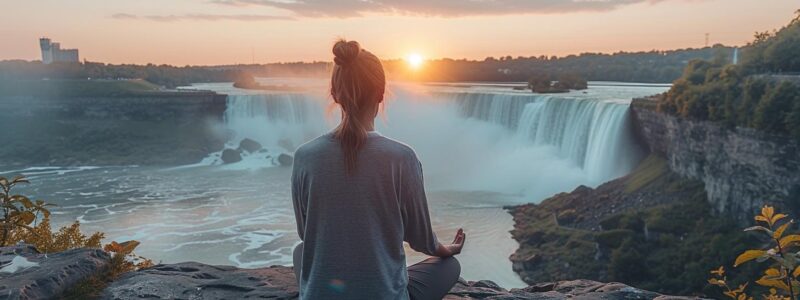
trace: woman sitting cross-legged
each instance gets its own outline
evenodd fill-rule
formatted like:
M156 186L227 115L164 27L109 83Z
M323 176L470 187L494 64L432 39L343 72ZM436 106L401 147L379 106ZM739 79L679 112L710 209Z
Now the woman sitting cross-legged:
M300 299L442 299L456 282L460 274L460 265L453 256L461 252L465 239L464 231L459 229L452 244L441 244L432 230L423 183L422 167L413 149L407 145L383 136L374 130L374 120L384 99L386 80L381 62L375 55L361 48L357 42L341 40L333 46L334 64L331 82L331 96L341 109L341 123L334 130L299 147L295 154L292 178L292 195L299 237L302 241L294 250L295 272L299 280ZM404 241L410 244L411 248L432 257L406 268Z

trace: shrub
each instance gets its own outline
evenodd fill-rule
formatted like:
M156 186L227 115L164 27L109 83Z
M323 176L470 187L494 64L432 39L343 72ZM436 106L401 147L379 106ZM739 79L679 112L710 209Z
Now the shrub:
M12 193L13 188L18 185L28 183L28 181L22 176L18 176L9 180L4 177L0 177L0 203L3 215L0 219L0 229L2 233L0 236L0 246L5 246L9 245L11 236L22 230L33 232L40 214L45 218L49 218L50 213L44 202L40 200L32 201L27 197L22 195Z
M800 263L797 262L800 258L800 235L787 232L790 226L794 224L793 220L781 222L788 216L781 213L775 213L774 208L765 205L755 219L760 225L746 228L745 231L761 232L768 242L762 249L756 249L746 250L735 259L734 268L751 261L769 262L769 266L763 271L763 275L755 283L769 289L769 294L764 295L764 299L796 300L800 294ZM754 298L746 292L749 282L732 289L726 275L724 267L720 266L717 270L711 270L712 277L707 281L712 285L722 287L724 295L737 300L750 300Z
M14 186L29 183L23 176L17 176L10 180L4 177L0 177L0 197L3 213L0 223L2 230L0 246L12 245L20 242L33 245L36 249L45 253L51 253L80 248L101 248L101 241L104 237L104 233L96 232L87 237L80 231L80 223L76 221L69 225L62 227L56 232L52 231L50 220L50 212L46 207L53 206L40 200L32 201L26 196L12 193ZM130 241L119 243L113 241L104 246L103 250L111 254L111 260L107 269L100 273L79 284L63 296L68 299L83 299L96 297L99 293L108 283L124 273L149 267L153 265L153 261L134 254L133 250L139 245L139 241Z
M616 248L623 244L623 242L634 237L635 234L634 231L627 229L612 229L614 230L602 231L596 235L596 240L598 244L602 247L609 248Z

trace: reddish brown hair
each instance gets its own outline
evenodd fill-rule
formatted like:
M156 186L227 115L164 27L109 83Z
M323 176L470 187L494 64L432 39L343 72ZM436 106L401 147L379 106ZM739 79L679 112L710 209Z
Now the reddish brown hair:
M367 125L363 123L377 112L379 104L383 101L386 83L385 74L381 61L373 54L366 50L362 49L359 43L355 41L338 40L334 45L332 51L334 55L334 64L331 80L331 95L333 99L341 108L341 123L335 130L334 135L340 141L344 156L345 164L349 173L355 170L359 150L362 148L367 137Z

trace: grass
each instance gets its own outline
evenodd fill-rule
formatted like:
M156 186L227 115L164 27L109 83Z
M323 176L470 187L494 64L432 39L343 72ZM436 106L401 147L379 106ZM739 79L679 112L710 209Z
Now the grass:
M668 175L670 171L669 170L665 159L655 155L650 155L634 169L626 182L625 193L629 194L638 191L647 186Z

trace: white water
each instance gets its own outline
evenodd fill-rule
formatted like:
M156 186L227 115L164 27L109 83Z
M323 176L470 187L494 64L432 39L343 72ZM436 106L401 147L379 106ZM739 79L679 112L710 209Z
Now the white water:
M538 95L527 92L513 92L509 90L481 89L473 90L423 87L408 85L395 85L385 107L383 118L375 125L383 134L409 144L416 149L424 165L430 190L488 191L523 196L534 201L558 192L569 190L581 184L593 186L627 173L641 157L641 150L635 146L629 124L628 107L629 100L579 93L564 95ZM228 147L235 148L242 139L249 138L258 141L268 149L268 154L259 153L227 168L257 168L274 165L276 154L293 152L300 144L329 130L334 126L338 111L331 111L329 101L319 90L302 94L235 94L229 96L224 125L233 134ZM217 152L208 162L220 165Z
M464 277L469 280L491 279L507 287L517 287L523 284L512 270L508 257L518 246L508 234L514 223L501 206L539 201L558 192L570 191L580 184L594 185L623 174L639 159L639 152L632 144L627 121L627 105L631 98L663 92L667 87L592 85L588 91L546 96L512 91L506 86L446 86L428 87L395 83L383 117L377 124L379 132L414 146L423 164L434 229L443 240L462 227L468 232L468 245L460 256ZM327 131L337 123L337 111L326 113L330 102L324 95L324 82L289 80L275 83L308 86L310 92L299 94L261 94L235 89L229 84L205 84L194 88L210 89L230 94L225 121L219 128L230 135L230 147L235 148L242 138L252 138L266 146L267 151L249 155L237 164L220 165L216 153L196 165L173 168L127 166L119 167L35 167L0 172L2 176L25 174L34 182L18 191L59 205L54 211L54 224L61 225L80 219L84 231L104 231L108 240L138 239L142 242L136 253L167 263L191 260L214 264L260 267L275 264L291 264L291 249L298 242L291 206L289 182L290 168L275 167L275 157L281 153L290 153L303 142ZM422 258L409 250L409 263Z

